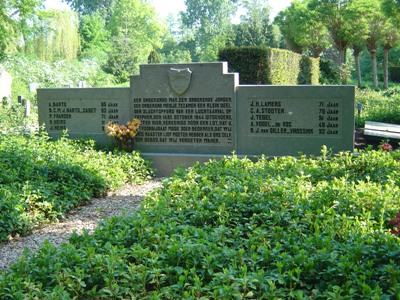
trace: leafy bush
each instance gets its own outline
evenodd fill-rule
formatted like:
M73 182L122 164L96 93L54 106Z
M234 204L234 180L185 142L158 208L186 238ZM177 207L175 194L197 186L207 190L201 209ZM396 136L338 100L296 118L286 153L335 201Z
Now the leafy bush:
M110 189L116 189L127 182L141 182L151 175L148 164L136 153L131 154L123 153L108 153L95 151L93 143L80 143L69 140L64 137L55 142L50 141L49 137L44 134L37 136L1 133L0 138L0 187L0 241L16 235L25 235L35 228L43 223L51 221L64 214L74 207L85 202L95 195L100 194Z
M320 82L323 84L340 84L340 74L332 59L326 58L324 57L320 59L320 75L321 73Z
M383 91L379 91L368 89L358 89L356 93L356 103L363 103L363 109L360 115L360 119L356 115L356 127L364 127L365 122L366 120L370 121L383 122L395 124L400 124L400 87L395 86Z
M263 158L256 162L235 157L212 161L204 166L196 165L187 171L177 171L175 175L164 182L164 188L151 194L143 203L139 211L133 215L113 218L101 224L93 234L72 235L69 242L58 250L48 243L35 255L28 254L0 277L0 298L93 299L245 299L398 299L400 295L400 239L390 232L392 218L399 212L400 180L400 152L371 151L331 156L325 148L319 158L285 157L268 160Z
M36 91L30 92L29 84L36 84L38 88L61 87L66 86L76 87L79 81L85 81L88 86L109 86L114 84L114 77L103 72L100 65L97 62L89 60L75 61L57 61L50 63L42 61L22 55L9 56L4 62L4 66L13 78L12 88L14 103L18 95L22 95L25 99L35 100Z
M0 132L4 134L7 133L12 133L16 134L21 133L29 133L33 132L37 129L37 108L31 105L31 114L28 116L25 115L25 110L24 106L18 103L14 103L9 107L0 105Z

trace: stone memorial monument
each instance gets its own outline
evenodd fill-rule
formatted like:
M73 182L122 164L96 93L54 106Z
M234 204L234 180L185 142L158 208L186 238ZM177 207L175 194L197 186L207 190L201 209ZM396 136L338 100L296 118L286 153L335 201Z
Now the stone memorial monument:
M153 161L153 165L159 176L169 175L179 165L187 167L197 161L204 162L214 158L235 153L241 156L276 156L306 154L318 155L323 144L335 152L346 151L353 151L354 139L354 114L355 88L351 86L291 86L239 85L238 74L228 72L226 62L217 63L159 64L141 65L139 75L131 77L130 88L63 88L38 90L39 123L45 125L51 136L56 137L64 130L68 130L70 138L90 137L103 144L112 143L112 139L106 135L104 128L109 121L123 124L134 118L141 120L141 127L135 142L135 149L141 151L144 157Z

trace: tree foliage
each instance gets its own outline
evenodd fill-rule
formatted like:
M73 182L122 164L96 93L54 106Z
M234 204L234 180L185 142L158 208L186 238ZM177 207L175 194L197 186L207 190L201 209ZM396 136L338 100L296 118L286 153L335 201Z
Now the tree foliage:
M76 13L72 11L51 10L47 12L41 12L37 21L35 24L35 30L32 35L32 47L29 51L29 54L33 55L44 61L52 61L56 59L65 59L69 60L76 59L80 48L80 41L78 33L78 17Z
M102 58L107 56L107 52L111 50L110 32L106 28L106 23L104 19L99 12L96 12L92 15L85 15L81 17L79 29L79 34L81 41L81 56L84 57L88 56L92 58L95 58L101 61L103 60Z
M345 21L346 7L351 0L310 0L308 7L308 9L316 12L319 20L325 24L329 32L331 40L334 46L339 52L339 64L340 68L343 64L346 64L346 50L348 47L350 42L349 38L346 33L345 25Z
M10 8L9 7L9 3L5 1L0 1L0 59L4 57L7 53L12 51L13 46L16 35L15 33L16 29L15 21L10 17L9 12Z
M273 23L270 22L269 0L185 0L186 10L180 13L176 21L172 15L165 20L160 19L150 1L146 0L61 0L70 6L74 12L42 11L44 0L2 0L0 4L0 60L10 54L20 53L48 61L63 59L90 59L102 65L104 70L119 77L120 82L126 81L130 75L137 72L139 64L147 62L152 49L161 55L157 61L171 63L198 61L213 61L217 59L218 50L227 46L249 46L256 45L289 48L296 52L319 58L324 53L339 53L337 73L347 75L342 77L342 83L346 83L352 60L347 64L346 53L350 53L349 48L353 50L358 77L359 86L361 86L361 70L366 73L360 64L365 64L362 53L366 49L370 51L373 66L377 64L374 57L379 49L381 54L377 59L384 62L383 72L372 68L374 86L377 86L377 76L383 73L384 87L388 84L387 71L390 57L389 52L398 45L400 26L400 0L294 0L290 6L280 13ZM242 13L239 23L233 24L232 20L237 20L238 7ZM330 44L336 51L330 51ZM281 41L284 36L285 44Z
M15 9L14 13L18 19L18 28L23 40L24 47L28 47L28 40L30 32L30 28L29 23L35 16L38 9L43 5L43 0L15 0L11 2Z
M318 58L326 48L330 45L329 40L328 30L324 23L319 16L317 11L308 9L309 1L304 1L302 2L295 0L288 8L280 13L276 19L276 23L280 25L281 31L289 48L298 53L305 53L310 52L313 57Z
M358 86L361 87L362 85L361 79L360 56L361 51L365 48L368 40L375 40L375 49L377 48L376 41L376 37L379 38L373 30L375 24L373 20L376 13L377 8L374 4L375 0L352 0L346 8L346 13L344 18L345 22L345 28L346 34L351 42L349 43L352 45L356 67L357 75ZM375 38L370 39L372 34ZM355 19L358 22L354 22Z
M113 47L109 54L106 70L119 77L122 82L127 80L128 76L137 73L139 63L147 63L148 56L153 49L157 49L162 47L161 39L166 30L165 26L159 22L154 8L146 2L139 0L120 0L116 6L113 14L107 26L112 36L112 43Z
M380 1L370 1L371 3L372 12L370 20L370 28L368 36L366 42L366 46L371 55L372 72L373 80L373 87L378 89L378 77L376 56L378 51L378 47L383 37L383 32L386 25L386 19L381 10L380 9Z
M213 1L191 0L185 0L186 11L181 13L182 24L190 31L192 36L190 40L192 41L194 47L190 49L192 58L196 61L211 61L216 59L219 48L225 46L231 33L231 19L237 11L237 0L217 0Z
M240 18L240 23L234 27L235 31L235 38L234 42L235 46L269 46L273 42L272 31L272 27L269 16L270 16L270 8L267 0L244 0L242 4L245 12Z
M166 20L167 27L168 29L162 39L163 47L159 51L161 58L161 62L168 63L187 63L192 61L191 54L190 50L191 46L187 41L190 37L184 33L182 24L179 18L177 21L170 13Z
M148 57L148 63L151 64L156 64L161 62L161 60L160 56L156 50L155 52L154 48L150 53Z
M0 3L0 58L4 57L7 54L14 53L22 48L22 52L28 44L28 39L31 32L31 28L30 24L35 17L41 7L42 8L44 0L2 0Z
M86 15L92 15L97 12L104 16L104 19L108 21L113 13L114 8L119 1L117 0L62 0L66 3L75 11L81 16Z
M398 26L400 26L399 22L400 20L400 1L396 0L383 0L382 3L382 9L386 16L387 16L395 20Z

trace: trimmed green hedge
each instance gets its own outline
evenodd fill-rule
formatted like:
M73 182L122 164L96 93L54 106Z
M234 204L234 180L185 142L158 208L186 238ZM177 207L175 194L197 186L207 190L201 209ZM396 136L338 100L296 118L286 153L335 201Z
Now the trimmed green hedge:
M300 67L301 57L302 56L287 50L268 49L269 54L268 59L268 80L270 84L277 85L294 85L298 83L298 79L300 72Z
M229 47L219 51L219 60L228 62L229 70L240 73L240 84L263 84L284 85L311 84L315 85L319 83L319 59L306 57L287 50L276 49L264 47Z
M320 60L318 59L305 56L302 56L300 63L300 73L298 79L298 84L308 84L317 85L319 84L320 72Z
M224 49L219 52L219 61L227 61L230 72L231 71L240 73L240 84L267 84L268 74L268 70L267 65L269 53L268 48L262 47L229 47Z

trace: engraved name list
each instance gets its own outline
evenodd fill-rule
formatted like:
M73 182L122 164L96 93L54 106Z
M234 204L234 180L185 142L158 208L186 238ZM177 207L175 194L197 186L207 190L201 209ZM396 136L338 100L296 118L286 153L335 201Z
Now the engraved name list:
M232 145L233 125L232 97L170 97L168 98L133 98L133 110L135 118L141 119L141 129L136 139L140 143L182 144L207 144Z

